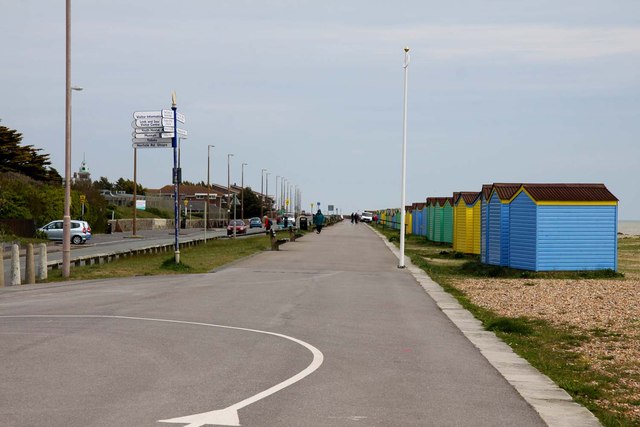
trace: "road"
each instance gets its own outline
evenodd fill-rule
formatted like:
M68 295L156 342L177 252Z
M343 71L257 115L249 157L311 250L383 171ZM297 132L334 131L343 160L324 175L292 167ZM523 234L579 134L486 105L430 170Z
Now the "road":
M93 235L91 239L84 244L78 245L71 245L71 259L87 256L111 253L118 251L136 249L174 242L174 230L140 230L134 236L129 232ZM178 239L183 242L204 239L204 229L182 229ZM47 246L47 253L48 261L60 261L62 257L62 244L58 242L50 242ZM10 284L11 271L10 246L5 244L4 251L4 265L5 287ZM226 236L226 229L207 230L207 238ZM25 273L25 263L24 250L21 250L21 271L22 283L24 283ZM264 229L255 228L247 231L247 235L264 233Z
M0 401L2 424L14 426L176 426L232 425L255 426L545 426L539 415L489 363L418 284L408 269L397 269L397 259L367 225L344 222L285 245L277 252L265 252L213 273L197 275L144 277L11 287L0 290Z

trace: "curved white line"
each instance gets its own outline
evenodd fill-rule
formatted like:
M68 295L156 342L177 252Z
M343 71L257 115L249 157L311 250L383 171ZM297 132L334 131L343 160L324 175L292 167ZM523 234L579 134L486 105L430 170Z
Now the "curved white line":
M313 359L310 365L302 371L290 378L266 390L239 402L224 409L167 420L163 420L158 422L177 423L189 423L187 427L197 427L215 423L211 421L219 420L218 425L239 425L237 414L238 410L267 397L299 381L312 373L322 365L324 358L323 354L315 347L301 340L282 334L267 331L198 322L163 319L123 316L101 315L2 315L0 318L100 318L113 319L136 320L203 326L251 332L274 336L294 342L308 349L313 355Z

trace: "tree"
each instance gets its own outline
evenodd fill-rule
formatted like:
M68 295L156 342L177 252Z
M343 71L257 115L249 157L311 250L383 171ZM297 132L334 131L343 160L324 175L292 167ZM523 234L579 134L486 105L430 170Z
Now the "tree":
M134 184L132 180L127 179L119 178L113 186L113 190L118 191L124 191L129 194L133 194ZM136 190L137 195L145 195L146 189L141 186L138 182L136 186Z
M111 191L114 190L114 185L110 182L109 181L107 177L100 177L100 179L96 181L94 181L93 186L98 190L107 190Z
M35 180L40 181L52 182L58 184L62 183L62 178L56 170L50 167L49 154L39 154L42 149L35 148L31 145L21 146L22 140L22 134L14 130L4 126L0 126L0 172L16 172L27 176Z
M259 217L261 212L260 206L261 202L260 197L249 187L244 188L244 216L247 218L255 217ZM235 208L236 210L236 216L239 217L241 213L241 207L239 203ZM241 193L237 194L238 204L241 200Z

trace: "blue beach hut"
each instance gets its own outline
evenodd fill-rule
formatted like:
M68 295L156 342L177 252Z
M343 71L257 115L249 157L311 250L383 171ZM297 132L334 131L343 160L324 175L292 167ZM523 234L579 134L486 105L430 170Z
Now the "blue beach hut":
M488 201L489 197L491 193L492 185L490 184L484 184L482 187L480 203L481 203L481 234L480 232L481 250L480 255L482 263L486 263L487 244L486 231L487 223Z
M486 252L485 263L493 265L504 266L509 266L510 222L510 203L515 194L520 190L522 184L508 183L494 183L491 188L491 192L487 201L487 205L485 230Z
M509 267L536 271L617 269L617 231L618 199L602 184L523 184L509 202ZM491 247L491 232L489 244Z

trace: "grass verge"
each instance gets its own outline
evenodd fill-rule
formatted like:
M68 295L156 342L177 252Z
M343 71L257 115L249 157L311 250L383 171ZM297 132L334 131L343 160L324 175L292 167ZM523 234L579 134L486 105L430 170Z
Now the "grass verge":
M570 326L561 327L542 320L525 317L512 318L504 317L483 307L473 304L467 296L452 284L456 279L473 278L570 279L591 279L620 280L625 275L610 270L590 272L529 272L482 264L477 256L452 252L450 245L430 242L423 237L408 235L405 240L405 253L415 265L422 269L456 299L481 322L486 329L492 331L518 354L568 392L574 399L592 412L607 427L640 426L638 419L621 412L616 403L627 403L619 397L626 381L630 380L624 367L612 367L606 373L592 369L588 360L578 349L585 342L598 339L607 332L597 330L586 333ZM626 241L622 238L619 245L620 267L624 272L640 272L640 246L637 239ZM376 228L392 242L399 242L398 231Z
M205 273L234 261L270 248L270 239L262 235L235 239L222 239L208 240L206 244L197 245L181 249L180 254L180 264L175 264L173 253L148 254L117 260L108 264L73 267L71 275L74 280L82 280L122 277L161 275L164 274ZM49 281L62 281L62 271L55 270L49 274Z

